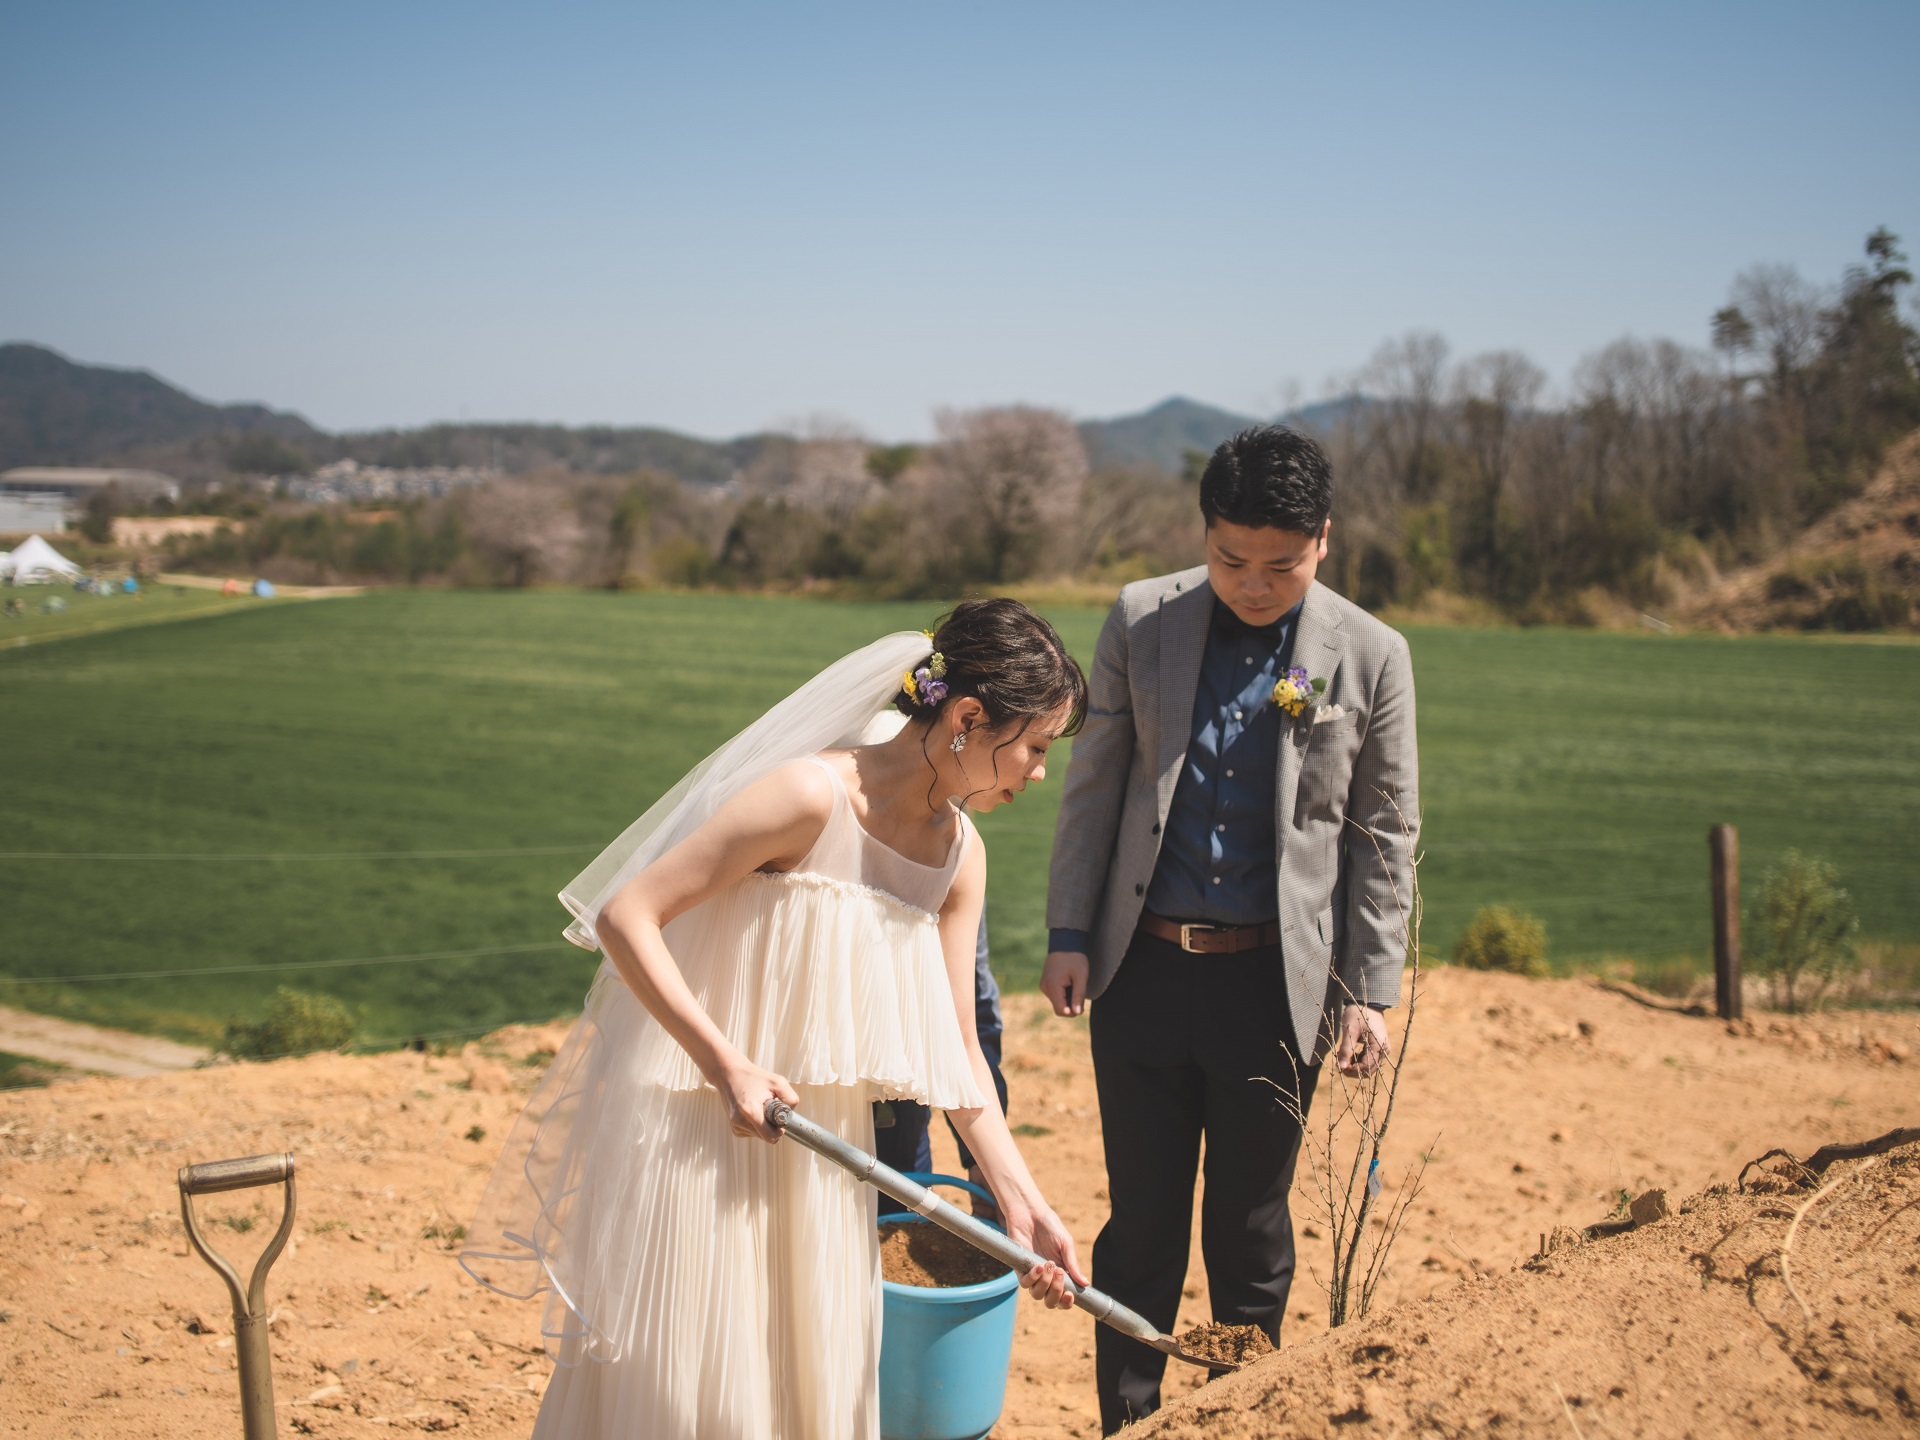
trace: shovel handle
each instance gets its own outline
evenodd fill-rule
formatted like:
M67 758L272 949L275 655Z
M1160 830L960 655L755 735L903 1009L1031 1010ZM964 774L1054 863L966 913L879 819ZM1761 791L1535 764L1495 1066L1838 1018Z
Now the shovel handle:
M232 1295L236 1321L248 1317L258 1318L263 1312L266 1274L288 1240L294 1224L296 1203L293 1154L285 1153L202 1163L179 1168L177 1177L183 1225L194 1249L222 1276ZM280 1225L255 1264L250 1283L243 1285L233 1265L211 1248L199 1224L193 1206L193 1196L277 1183L284 1186L283 1209Z
M244 1188L281 1183L293 1173L292 1154L280 1153L201 1163L183 1167L179 1177L179 1187L185 1194L196 1195L218 1193Z

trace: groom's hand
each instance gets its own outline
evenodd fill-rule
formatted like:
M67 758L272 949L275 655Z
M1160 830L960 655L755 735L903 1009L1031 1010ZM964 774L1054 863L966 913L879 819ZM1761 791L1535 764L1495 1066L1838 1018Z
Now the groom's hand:
M1039 988L1052 1004L1056 1016L1071 1017L1080 1015L1085 1008L1089 968L1088 957L1083 953L1067 951L1053 951L1046 956Z
M1340 1037L1334 1060L1342 1074L1356 1078L1369 1076L1379 1069L1390 1054L1390 1038L1383 1015L1372 1007L1362 1004L1347 1004L1343 1007Z

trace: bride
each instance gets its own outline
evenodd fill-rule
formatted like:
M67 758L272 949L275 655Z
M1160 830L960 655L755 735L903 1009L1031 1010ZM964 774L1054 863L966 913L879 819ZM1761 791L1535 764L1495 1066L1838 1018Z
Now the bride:
M1050 1306L1070 1305L1066 1277L1085 1285L1071 1237L1037 1189L1001 1116L974 1028L974 955L987 866L969 814L1002 806L1044 775L1048 748L1084 715L1086 681L1048 622L1005 599L964 602L933 633L892 634L837 662L705 760L561 893L575 919L567 937L604 955L582 1015L509 1139L461 1258L480 1283L519 1297L547 1291L545 1332L558 1362L535 1425L535 1440L583 1437L875 1437L880 1284L874 1192L768 1127L763 1111L774 1096L863 1149L873 1149L871 1101L906 1098L947 1110L979 1163L1011 1235L1045 1258L1021 1282ZM907 717L892 739L864 744L890 706Z

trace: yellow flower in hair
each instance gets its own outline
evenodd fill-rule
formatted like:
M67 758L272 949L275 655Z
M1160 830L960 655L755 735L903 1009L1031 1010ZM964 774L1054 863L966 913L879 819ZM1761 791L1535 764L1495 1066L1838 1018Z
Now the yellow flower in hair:
M910 700L918 701L915 678L911 671L903 672L901 687Z

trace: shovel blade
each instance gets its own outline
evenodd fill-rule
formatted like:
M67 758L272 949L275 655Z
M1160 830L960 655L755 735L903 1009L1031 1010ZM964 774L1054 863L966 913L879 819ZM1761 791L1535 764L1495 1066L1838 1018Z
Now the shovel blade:
M1217 1372L1232 1372L1242 1367L1237 1363L1204 1357L1188 1352L1172 1337L1163 1335L1160 1339L1152 1343L1153 1347L1176 1359Z

